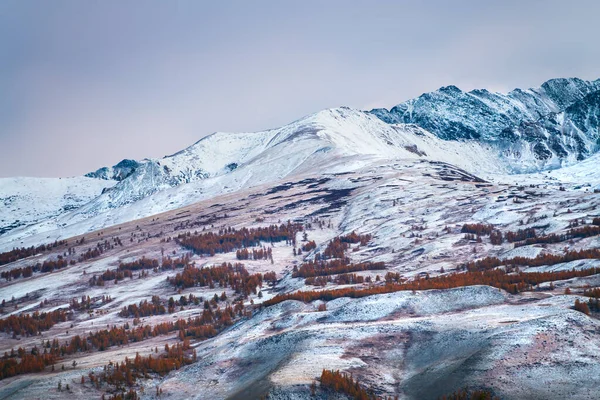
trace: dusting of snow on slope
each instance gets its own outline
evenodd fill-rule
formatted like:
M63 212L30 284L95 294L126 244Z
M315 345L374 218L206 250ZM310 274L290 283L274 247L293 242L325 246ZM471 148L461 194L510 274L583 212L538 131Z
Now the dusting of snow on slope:
M82 177L74 177L70 178L0 178L0 230L0 234L8 232L19 227L35 223L61 214L70 212L77 209L102 193L102 191L114 185L115 181L106 181Z

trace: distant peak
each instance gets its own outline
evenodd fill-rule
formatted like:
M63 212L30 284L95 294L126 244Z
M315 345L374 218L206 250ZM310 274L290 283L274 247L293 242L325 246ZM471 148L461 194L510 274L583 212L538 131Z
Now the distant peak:
M438 89L439 92L457 94L462 93L462 92L457 86L453 85L448 85L450 86L445 86Z

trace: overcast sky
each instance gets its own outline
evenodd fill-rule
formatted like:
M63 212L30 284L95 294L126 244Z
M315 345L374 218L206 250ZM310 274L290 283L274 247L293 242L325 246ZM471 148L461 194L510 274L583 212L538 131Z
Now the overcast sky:
M506 92L516 87L536 87L549 78L577 76L587 80L600 78L600 46L598 42L599 1L352 1L122 1L1 0L0 5L0 176L74 176L129 158L161 157L178 151L214 131L255 131L279 126L321 109L343 105L358 108L388 107L451 83L467 90L480 87Z

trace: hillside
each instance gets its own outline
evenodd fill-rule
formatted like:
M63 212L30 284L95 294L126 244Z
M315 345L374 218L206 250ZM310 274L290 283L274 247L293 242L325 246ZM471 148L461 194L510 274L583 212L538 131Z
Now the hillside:
M224 193L230 193L244 188L271 183L300 174L320 174L330 172L349 172L376 161L401 159L442 161L482 173L507 172L490 148L478 143L444 142L430 133L411 125L388 125L368 113L347 108L340 108L319 112L278 129L262 132L233 134L217 133L208 136L182 151L159 160L148 160L139 164L127 177L77 209L40 223L14 230L3 236L3 249L13 246L32 235L57 239L147 216L186 205ZM105 184L112 181L100 180Z

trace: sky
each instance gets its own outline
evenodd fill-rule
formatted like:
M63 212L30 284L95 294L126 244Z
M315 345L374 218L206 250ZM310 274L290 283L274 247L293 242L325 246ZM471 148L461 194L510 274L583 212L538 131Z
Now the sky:
M600 48L598 44L597 17L600 11L599 1L508 0L420 1L260 1L52 0L1 0L0 5L0 177L17 176L59 177L80 175L125 159L158 158L178 151L215 131L248 132L277 127L323 109L343 105L361 109L391 106L451 83L465 90L480 88L504 92L517 88L537 87L549 78L574 76L590 80L600 78Z

